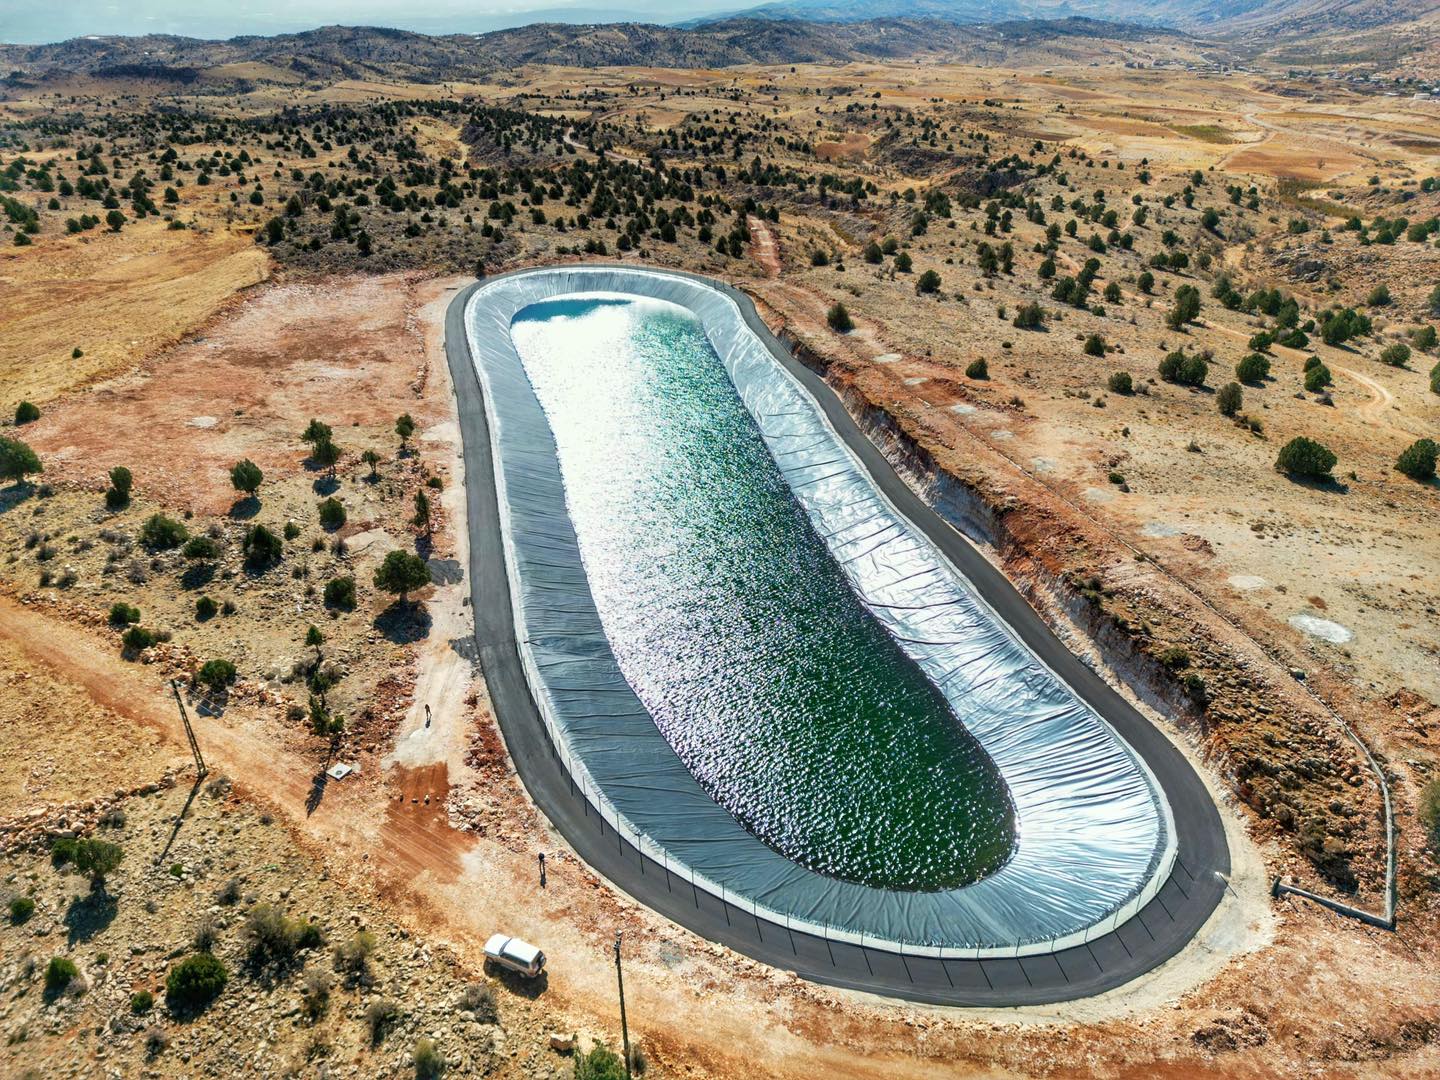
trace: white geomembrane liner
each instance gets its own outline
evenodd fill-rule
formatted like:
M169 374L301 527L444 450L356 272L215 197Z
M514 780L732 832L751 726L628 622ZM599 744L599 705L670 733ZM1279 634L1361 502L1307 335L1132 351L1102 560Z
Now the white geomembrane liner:
M1175 861L1174 827L1165 797L1147 767L1115 731L1029 650L961 574L885 498L810 397L746 323L735 301L707 283L670 273L617 267L566 267L508 275L478 289L466 306L466 329L485 398L519 651L531 689L558 753L594 808L641 850L696 886L772 921L832 938L894 951L955 957L1047 953L1098 937L1134 915L1165 884ZM943 693L956 716L991 756L1010 792L1016 815L1016 847L1008 863L991 875L966 887L928 892L893 891L830 878L792 863L748 832L704 791L669 746L619 670L594 605L569 516L554 441L509 335L514 316L534 303L562 296L599 292L656 298L681 305L696 314L794 493L862 601Z

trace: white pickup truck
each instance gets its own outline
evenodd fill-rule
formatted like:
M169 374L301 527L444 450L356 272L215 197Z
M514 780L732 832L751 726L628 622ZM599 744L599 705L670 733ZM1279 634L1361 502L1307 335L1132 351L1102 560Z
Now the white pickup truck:
M487 959L500 966L532 978L539 975L543 969L546 961L543 952L537 947L517 938L498 933L489 938L483 948Z

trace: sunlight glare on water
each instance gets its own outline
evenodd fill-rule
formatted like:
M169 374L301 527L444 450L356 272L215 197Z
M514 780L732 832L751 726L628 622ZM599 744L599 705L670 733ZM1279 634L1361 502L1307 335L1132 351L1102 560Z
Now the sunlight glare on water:
M554 433L570 511L596 605L620 668L668 742L707 792L761 840L805 867L845 880L898 889L939 889L971 883L1000 867L1013 847L1014 825L1009 797L993 764L951 713L944 699L863 607L792 494L696 318L683 308L657 300L587 294L532 305L515 317L512 338Z

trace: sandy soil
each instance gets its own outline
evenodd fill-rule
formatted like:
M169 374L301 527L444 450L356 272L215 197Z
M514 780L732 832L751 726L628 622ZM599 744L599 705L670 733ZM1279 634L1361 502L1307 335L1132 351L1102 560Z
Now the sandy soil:
M225 231L170 231L158 219L130 226L118 234L98 230L72 237L47 238L29 249L4 248L0 255L0 285L7 297L0 314L0 379L7 411L23 398L41 405L65 392L126 371L201 326L238 292L266 279L269 259L250 238ZM78 348L84 356L71 357Z

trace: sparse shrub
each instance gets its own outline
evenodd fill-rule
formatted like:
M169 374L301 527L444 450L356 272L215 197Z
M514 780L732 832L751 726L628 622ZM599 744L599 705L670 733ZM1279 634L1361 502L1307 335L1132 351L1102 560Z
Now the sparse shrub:
M214 917L207 914L201 918L192 937L192 949L198 953L211 953L219 938L219 925Z
M1304 376L1304 386L1307 391L1313 393L1318 393L1331 383L1332 379L1331 372L1325 364L1317 363L1306 370Z
M1185 285L1176 290L1174 307L1167 316L1166 323L1172 329L1180 329L1197 318L1201 308L1200 294L1193 286Z
M1321 444L1304 436L1300 436L1293 439L1284 446L1277 457L1275 468L1293 476L1308 477L1327 477L1337 462L1335 454Z
M983 358L977 358L969 363L965 370L966 376L973 379L980 380L988 379L988 362Z
M148 518L142 525L139 535L140 542L146 547L152 550L170 550L178 547L186 541L188 532L183 524L162 514L157 513Z
M1231 382L1224 385L1217 393L1216 402L1218 411L1225 417L1232 418L1237 415L1243 404L1243 392L1239 384L1235 382Z
M77 872L90 877L92 889L103 890L105 878L118 867L123 858L124 852L118 844L94 838L84 838L75 841L71 853L71 859Z
M131 995L130 1002L130 1010L137 1015L142 1015L150 1012L154 1004L154 994L147 990L140 990Z
M23 924L33 916L36 906L35 901L29 896L15 896L9 901L8 912L11 923L15 925Z
M938 292L941 284L941 277L935 270L925 270L916 281L916 294L933 294Z
M402 448L406 445L407 441L414 433L416 425L410 414L406 413L398 417L395 423L394 430L400 440Z
M1436 474L1437 452L1437 443L1429 438L1421 438L1404 450L1396 461L1395 468L1415 480L1423 482L1433 479Z
M343 526L346 521L346 512L342 503L333 496L322 501L319 505L319 518L321 526L326 530L333 531Z
M299 951L323 944L323 936L316 924L288 917L274 905L261 903L254 906L247 915L243 930L251 960L257 964L274 963L283 965L293 961Z
M1044 325L1044 312L1038 303L1028 303L1020 306L1013 320L1013 325L1018 328L1025 329L1037 329Z
M445 1059L431 1039L422 1037L416 1042L413 1054L416 1075L419 1080L434 1080L444 1072L446 1065Z
M333 981L328 973L318 968L313 968L306 971L301 990L302 1009L307 1017L313 1022L321 1017L327 1010Z
M1419 818L1432 852L1440 853L1440 777L1429 781L1421 790L1419 802Z
M1157 659L1167 668L1171 670L1182 670L1190 665L1191 659L1188 650L1181 646L1168 646L1158 654Z
M1269 358L1257 352L1252 352L1243 358L1236 366L1235 372L1238 380L1243 383L1258 384L1269 375L1271 366Z
M43 467L37 455L27 444L19 440L0 437L0 481L13 480L17 486L22 483L26 475L43 472Z
M201 621L205 621L214 617L219 611L219 604L212 598L207 595L203 595L196 600L196 618Z
M292 520L286 522L283 528L283 535L285 540L290 541L296 539L301 533L300 526Z
M1130 373L1122 371L1112 373L1107 381L1107 387L1113 394L1128 395L1133 392L1133 380Z
M141 615L141 610L122 601L118 601L112 604L109 613L109 623L115 627L124 627L140 621Z
M208 952L201 952L190 956L171 969L166 981L167 1001L172 1009L177 1011L196 1010L203 1008L222 992L228 980L228 970L220 960Z
M827 323L831 329L838 333L849 333L854 327L853 321L845 306L838 301L827 311Z
M34 422L40 418L41 413L38 407L29 401L21 401L15 410L14 423L19 426Z
M1090 334L1085 340L1083 347L1083 354L1094 357L1104 357L1106 350L1106 344L1104 338L1098 334Z
M236 675L235 665L226 659L212 659L204 663L199 670L196 677L198 682L209 689L213 693L218 693L228 684L233 681Z
M352 976L357 976L364 973L376 946L376 939L372 932L360 931L345 942L334 948L334 962L336 969Z
M326 606L346 610L353 610L356 605L356 585L355 580L351 575L334 578L327 582L324 588L324 601Z
M137 625L132 625L125 633L122 638L122 644L126 650L135 653L141 652L158 644L159 638L157 633Z
M230 878L217 891L215 897L216 903L223 906L232 906L240 901L241 893L241 881L237 878Z
M317 466L328 470L331 476L335 476L335 468L342 455L341 449L332 441L327 439L315 443L312 448L311 459Z
M372 1044L378 1045L399 1019L399 1009L393 1001L381 1000L372 1003L365 1009L365 1020Z
M468 985L462 993L459 1006L461 1010L469 1012L477 1022L485 1024L494 1024L498 1022L498 1009L494 993L489 987L474 983Z
M577 1053L574 1065L575 1080L622 1080L626 1077L625 1064L619 1055L612 1051L602 1043L598 1043L586 1054Z
M110 487L105 494L106 507L112 510L118 510L128 505L133 487L133 477L129 469L123 466L116 466L109 471Z
M78 969L74 962L65 957L57 956L51 958L47 967L45 977L45 992L53 997L66 989L69 985L79 974Z
M1395 343L1383 349L1379 356L1381 362L1394 367L1404 367L1411 358L1411 350L1409 346L1402 343Z
M187 559L196 560L213 560L219 556L219 547L215 540L207 536L197 535L190 538L183 546L182 553Z
M144 1036L144 1044L148 1055L153 1058L161 1054L169 1047L170 1039L168 1033L158 1025L152 1025L146 1029Z
M1393 301L1388 287L1383 283L1375 286L1370 292L1367 297L1367 306L1374 307L1387 306Z
M246 565L254 569L263 569L280 560L283 554L283 546L281 540L264 525L257 524L250 527L245 534L243 545Z
M374 583L376 587L399 596L402 603L407 602L409 591L422 587L430 582L430 572L425 562L413 553L397 550L388 553L382 563L374 572Z
M1204 354L1187 354L1183 349L1167 354L1161 361L1158 368L1160 376L1167 381L1187 386L1196 387L1202 386L1208 373L1208 363Z

